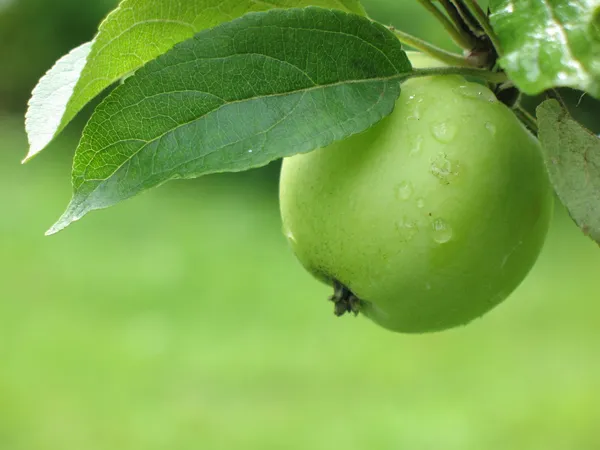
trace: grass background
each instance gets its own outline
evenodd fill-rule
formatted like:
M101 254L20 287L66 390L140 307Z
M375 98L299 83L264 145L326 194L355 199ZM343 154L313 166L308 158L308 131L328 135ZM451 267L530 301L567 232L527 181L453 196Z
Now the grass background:
M115 0L98 0L90 9L77 0L19 0L0 10L0 61L10 61L0 71L0 450L190 450L195 449L388 450L595 450L600 448L600 357L600 250L581 234L559 207L545 249L532 273L510 299L482 319L466 327L437 334L412 336L389 333L360 317L335 319L326 300L330 290L312 279L293 258L280 231L275 169L244 174L211 176L200 180L171 183L109 210L94 213L55 237L42 236L62 211L70 197L70 161L81 126L75 125L43 154L24 167L18 163L27 151L21 113L30 89L55 58L92 35L94 26ZM446 46L441 29L421 13L416 0L365 0L372 16Z
M328 288L312 280L295 261L281 235L275 186L249 183L243 190L227 176L216 176L193 182L176 182L107 211L98 212L53 238L42 236L70 197L68 156L76 141L64 137L50 150L61 157L43 157L26 167L18 164L27 146L20 122L5 118L0 123L0 202L3 211L0 226L0 445L2 450L199 449L491 449L597 449L600 445L598 396L600 388L599 329L600 253L596 245L581 235L559 208L544 252L530 276L509 300L481 320L464 328L431 335L411 336L389 333L362 318L335 318L326 299Z

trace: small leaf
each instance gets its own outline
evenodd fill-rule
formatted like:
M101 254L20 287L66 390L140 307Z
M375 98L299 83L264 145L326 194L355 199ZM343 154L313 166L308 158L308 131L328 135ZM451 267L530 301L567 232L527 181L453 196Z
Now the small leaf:
M42 78L33 92L26 120L26 128L30 144L26 162L42 150L57 136L85 105L112 84L168 50L178 43L190 38L197 32L237 18L250 11L263 11L273 8L287 8L313 5L340 9L358 14L365 14L358 0L190 0L182 1L168 0L124 0L117 9L112 12L101 25L93 42L84 44L59 60L55 66Z
M33 91L29 104L26 120L26 126L30 146L29 153L23 162L25 162L43 149L54 137L57 129L61 128L61 118L64 112L64 106L72 96L78 81L84 68L91 49L91 43L85 43L58 60L54 66L43 77Z
M556 100L547 100L537 108L539 136L550 178L558 196L569 212L573 219L583 231L598 243L600 243L600 138L584 128L569 115Z
M600 97L600 0L491 0L490 5L492 13L490 17L491 23L501 42L504 54L499 63L519 88L527 94L534 95L553 87L566 86L586 91L596 97Z
M55 233L92 210L107 207L175 178L189 178L217 172L243 170L264 165L275 159L312 150L366 129L391 112L400 93L399 79L411 72L411 65L398 40L388 29L361 16L309 6L304 9L273 10L265 13L253 13L199 34L146 65L111 93L97 109L87 125L75 156L73 174L74 196L64 215L48 233Z

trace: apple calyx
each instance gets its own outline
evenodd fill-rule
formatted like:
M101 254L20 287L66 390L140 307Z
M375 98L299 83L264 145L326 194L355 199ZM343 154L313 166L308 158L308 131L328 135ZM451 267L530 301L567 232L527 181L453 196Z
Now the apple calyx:
M347 313L353 313L356 317L360 311L362 302L348 287L336 280L333 280L334 294L328 298L334 303L334 314L339 317L343 316Z

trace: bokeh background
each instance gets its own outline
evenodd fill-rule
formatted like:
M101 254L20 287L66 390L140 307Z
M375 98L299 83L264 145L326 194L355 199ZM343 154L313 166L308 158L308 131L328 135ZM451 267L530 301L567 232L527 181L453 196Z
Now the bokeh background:
M379 328L362 318L335 319L325 299L330 290L312 279L294 259L280 231L277 198L278 164L243 174L210 176L199 180L172 183L106 211L97 212L57 236L46 238L42 235L62 211L70 196L70 162L89 109L44 153L26 166L18 164L27 151L22 119L28 96L38 78L67 50L91 38L100 20L115 4L115 0L0 0L0 450L110 450L273 449L549 450L600 449L600 249L583 236L558 206L546 247L531 274L511 298L487 316L462 329L421 336L396 335ZM449 47L443 33L413 0L365 0L371 16ZM600 125L596 107L585 98L580 110L591 125Z

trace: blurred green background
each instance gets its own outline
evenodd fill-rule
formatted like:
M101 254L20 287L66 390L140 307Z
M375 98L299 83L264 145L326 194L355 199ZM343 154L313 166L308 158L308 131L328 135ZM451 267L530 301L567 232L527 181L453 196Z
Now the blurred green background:
M0 450L115 450L268 449L555 450L600 448L600 301L600 252L558 208L545 250L532 273L510 299L487 316L462 329L424 336L395 335L359 318L336 319L325 299L330 290L312 279L295 261L280 232L277 199L277 165L253 172L172 183L109 210L95 213L58 236L46 239L42 234L62 210L70 196L69 165L85 115L37 159L24 167L18 163L27 150L22 118L28 95L38 78L67 50L91 38L97 25L114 0L0 0L0 307ZM371 0L364 2L373 16L446 46L438 26L423 14L415 1Z

